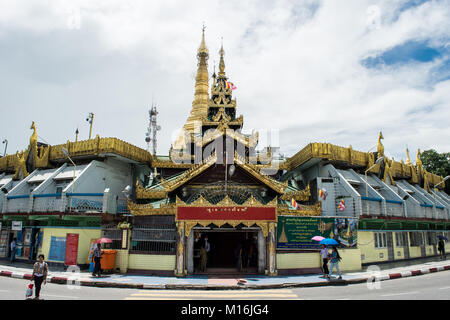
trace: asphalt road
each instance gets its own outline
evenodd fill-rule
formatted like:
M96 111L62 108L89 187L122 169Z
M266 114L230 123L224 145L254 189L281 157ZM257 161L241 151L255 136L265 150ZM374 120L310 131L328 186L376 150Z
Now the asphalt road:
M45 300L299 300L384 300L450 300L450 270L425 275L384 281L372 285L373 289L369 289L366 283L343 286L333 286L306 288L296 288L253 290L149 290L114 288L78 287L72 288L66 285L48 283L42 287L41 297ZM31 281L4 277L0 277L0 300L24 300L27 285Z

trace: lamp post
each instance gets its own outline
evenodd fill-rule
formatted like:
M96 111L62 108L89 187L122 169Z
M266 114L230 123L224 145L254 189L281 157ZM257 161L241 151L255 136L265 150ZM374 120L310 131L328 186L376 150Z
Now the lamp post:
M8 143L8 140L6 139L4 139L2 143L7 145L5 145L4 156L6 156L6 152Z
M433 186L433 190L434 189L439 185L443 183L450 178L450 175L446 176L443 180L444 181L442 181L437 184ZM433 192L434 202L436 214L436 219L438 218L436 205L436 196L435 192Z
M94 113L91 112L86 119L87 122L89 122L90 126L89 139L91 139L92 130L92 126L94 117Z
M73 174L72 189L72 194L71 198L70 211L72 211L73 196L74 188L74 183L76 170L76 166L75 164L70 157L69 153L67 149L63 147L62 150L62 151L64 154L70 161L73 164L74 168Z
M366 197L367 199L368 197L368 181L367 172L371 170L374 167L383 161L385 160L383 159L385 158L381 157L376 160L376 162L370 168L365 171L365 175L366 189ZM367 205L367 216L369 212L369 206L367 201L369 201L366 199Z

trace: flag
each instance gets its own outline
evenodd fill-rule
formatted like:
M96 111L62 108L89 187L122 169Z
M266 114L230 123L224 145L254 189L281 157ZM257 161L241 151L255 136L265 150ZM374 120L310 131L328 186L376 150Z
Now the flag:
M328 194L326 190L327 189L320 189L319 187L319 198L322 198L323 196L323 200L326 200L326 198Z
M344 199L340 199L342 200L340 201L338 206L341 211L344 211L345 207L345 204Z
M225 81L225 85L226 89L236 90L234 89L238 88L231 82Z
M297 209L297 204L294 198L292 198L291 203L292 207L295 209Z
M302 210L302 207L296 202L294 198L292 198L291 202L291 206L292 204L293 209Z

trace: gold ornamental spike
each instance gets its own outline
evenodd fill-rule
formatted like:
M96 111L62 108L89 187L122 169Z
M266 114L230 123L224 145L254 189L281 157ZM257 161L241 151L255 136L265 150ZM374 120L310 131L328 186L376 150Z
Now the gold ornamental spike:
M219 72L218 75L224 77L225 75L225 70L224 55L225 53L223 47L223 37L222 39L222 43L221 48L219 52L220 56L219 68Z
M205 26L203 26L202 33L202 38L200 46L197 51L198 67L196 76L195 81L195 88L194 99L192 103L192 108L189 116L184 126L185 130L192 134L194 133L195 123L197 121L201 121L207 114L209 99L209 79L207 67L207 63L209 56L208 49L205 42Z
M407 159L405 163L407 165L412 165L412 162L409 155L409 151L407 147L406 151Z

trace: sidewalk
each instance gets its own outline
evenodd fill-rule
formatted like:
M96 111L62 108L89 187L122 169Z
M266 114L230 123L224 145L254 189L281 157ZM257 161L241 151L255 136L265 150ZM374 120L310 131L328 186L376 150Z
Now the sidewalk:
M61 271L50 271L47 279L48 283L69 284L87 286L119 288L154 289L207 289L211 290L218 289L261 289L295 287L305 287L354 284L367 282L369 278L376 281L382 281L404 277L415 276L435 272L450 270L450 259L442 261L437 260L425 262L418 260L416 265L407 265L411 262L406 262L404 266L398 266L399 262L395 262L393 267L386 265L381 265L359 272L344 273L340 281L335 277L330 280L325 279L320 275L278 276L272 277L260 275L244 275L235 277L231 276L224 277L201 275L193 275L182 278L170 277L148 276L114 274L104 275L100 278L92 277L89 272L83 271L78 274ZM31 279L32 265L23 263L0 265L0 276L22 279Z

